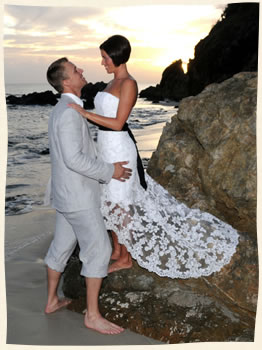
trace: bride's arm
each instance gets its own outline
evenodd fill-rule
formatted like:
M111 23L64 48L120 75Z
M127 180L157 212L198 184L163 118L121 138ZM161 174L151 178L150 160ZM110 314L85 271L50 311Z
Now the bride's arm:
M124 81L121 87L119 102L116 118L104 117L100 115L87 111L78 105L76 104L68 104L73 108L79 112L83 117L97 124L117 131L121 130L127 119L136 101L137 97L137 85L135 81L129 79Z

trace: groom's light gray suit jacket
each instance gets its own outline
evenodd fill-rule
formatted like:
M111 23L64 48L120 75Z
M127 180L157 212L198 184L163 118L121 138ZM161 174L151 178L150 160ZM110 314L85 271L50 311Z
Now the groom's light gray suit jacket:
M68 96L62 95L60 100L54 108L49 120L48 126L48 130L51 164L51 195L52 207L62 212L68 212L77 211L100 206L100 183L107 183L111 180L114 170L114 166L97 159L95 145L90 133L87 121L77 112L66 104L75 102Z

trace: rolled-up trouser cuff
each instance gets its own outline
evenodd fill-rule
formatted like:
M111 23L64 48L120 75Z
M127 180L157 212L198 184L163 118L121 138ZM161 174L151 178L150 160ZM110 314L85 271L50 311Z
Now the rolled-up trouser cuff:
M90 270L89 266L83 263L82 266L82 268L80 274L85 277L92 278L102 278L107 277L108 273L108 263L104 268L100 267L98 270L94 270L94 269L90 271Z
M81 275L92 278L102 278L107 276L109 262L112 251L112 247L108 235L101 212L99 208L94 208L77 212L63 213L57 212L56 228L55 235L45 259L46 264L52 269L59 272L63 272L68 261L78 241L80 249L79 258L82 263Z
M55 271L63 273L65 268L65 265L57 262L49 256L47 255L45 259L44 260L45 264L50 268Z

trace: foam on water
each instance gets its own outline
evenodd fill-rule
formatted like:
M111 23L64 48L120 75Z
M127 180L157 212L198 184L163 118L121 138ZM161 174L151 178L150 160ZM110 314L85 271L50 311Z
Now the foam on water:
M29 212L42 205L46 187L50 174L50 164L48 138L48 122L49 116L53 107L49 105L44 106L32 105L21 106L7 105L8 131L8 152L7 169L6 202L6 215L22 215ZM174 103L164 102L157 105L143 99L138 98L136 105L129 118L129 125L132 130L146 130L147 127L160 123L168 122L177 111L174 107ZM40 235L10 242L6 239L6 259L8 259L19 250L46 237L47 232ZM40 92L48 90L52 90L47 84L18 86L14 84L6 87L6 94L13 94L20 95L30 93L35 91ZM96 139L97 128L91 124L91 132L94 139ZM144 166L147 167L148 157L143 159ZM138 150L140 145L138 141ZM150 153L155 150L150 150Z
M26 213L32 210L32 205L41 205L43 200L46 184L48 180L50 172L50 164L48 138L48 119L53 107L49 105L44 106L32 105L21 106L7 105L8 127L8 151L7 174L6 201L6 215L14 215ZM149 126L169 121L176 112L174 106L164 102L161 104L153 104L150 102L139 98L136 105L131 114L128 121L131 129L136 130L141 129L145 129ZM91 131L92 135L96 140L97 128L91 124ZM144 160L145 165L148 159Z
M48 236L52 234L51 232L44 232L44 233L34 236L25 238L23 239L16 239L12 241L5 241L5 261L9 261L17 252L26 247L36 243L44 239Z

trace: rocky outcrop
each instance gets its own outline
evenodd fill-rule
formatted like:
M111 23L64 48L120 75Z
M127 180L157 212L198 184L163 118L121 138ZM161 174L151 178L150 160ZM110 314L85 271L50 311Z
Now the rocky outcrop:
M189 61L187 74L184 73L180 65L180 60L173 62L163 73L161 81L156 87L151 87L140 92L140 97L144 97L150 100L157 100L157 96L161 96L161 99L167 98L178 101L185 97L198 94L208 85L212 83L219 83L231 77L235 74L242 71L257 71L258 57L259 3L235 3L227 6L221 18L211 30L208 36L200 41L195 47L195 58Z
M84 108L87 109L93 109L94 107L94 98L98 91L100 91L104 90L107 84L103 82L98 82L94 84L90 83L89 83L84 86L81 92L81 97L84 101Z
M166 125L161 136L157 149L153 154L148 166L148 173L167 189L171 194L191 207L196 207L208 211L242 231L246 231L255 238L256 234L256 110L257 88L257 73L240 73L220 84L212 84L205 88L203 92L194 97L189 97L182 100L177 115L173 117L171 123Z
M51 91L46 91L44 92L35 92L27 94L23 94L22 96L8 95L6 98L6 103L13 105L45 105L49 104L54 106L58 101L60 97L59 93L55 94ZM103 82L98 82L94 84L90 83L86 84L83 88L81 92L81 97L84 102L84 109L94 109L94 98L98 91L104 90L107 84Z
M107 319L133 331L167 343L181 343L231 341L240 341L247 342L254 341L254 334L258 284L257 257L256 242L244 234L241 234L240 242L234 257L229 264L220 271L208 277L187 280L163 278L140 267L135 263L131 269L119 271L109 275L103 282L99 300L101 312ZM77 255L71 258L64 275L63 291L66 296L74 299L68 308L73 311L82 313L86 310L85 285L84 278L80 276L81 265Z
M171 99L176 101L180 101L184 96L188 96L189 93L188 88L188 75L184 74L184 72L182 66L182 60L178 60L173 63L168 67L164 70L160 84L160 88L162 93L165 98Z
M156 87L151 86L141 91L139 95L142 98L146 98L154 102L158 102L165 99L165 98L177 101L180 101L184 96L188 96L188 76L184 72L182 66L182 62L183 61L179 60L174 62L164 70L160 84L157 84Z
M259 3L238 3L228 5L225 10L220 21L212 28L208 36L199 42L195 48L195 58L189 62L188 67L189 87L189 95L195 95L202 91L204 87L214 82L221 82L231 77L235 74L242 71L257 71L258 59L258 43L259 21Z
M6 102L7 104L18 105L45 105L49 104L54 106L58 101L58 95L56 95L51 91L47 91L43 92L35 92L27 94L24 94L20 97L12 95L7 96L6 98Z
M153 101L153 103L159 103L160 101L165 99L163 92L162 92L159 84L158 84L154 87L155 86L150 86L147 88L143 90L139 93L139 97L141 98L145 98L149 100Z
M101 311L108 319L134 331L168 343L179 343L231 341L254 342L254 333L258 291L258 259L256 231L256 108L257 74L248 72L238 74L220 84L209 85L200 95L182 100L178 112L165 127L157 148L149 162L148 173L179 199L191 207L196 207L209 212L226 221L239 230L239 242L237 249L230 262L219 271L207 277L185 279L173 279L160 277L140 267L134 261L134 266L129 270L123 270L111 274L104 280L100 298ZM82 313L86 307L84 279L80 275L81 265L77 253L72 257L65 272L63 288L65 295L75 299L69 308Z

